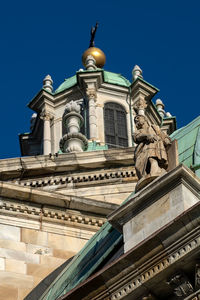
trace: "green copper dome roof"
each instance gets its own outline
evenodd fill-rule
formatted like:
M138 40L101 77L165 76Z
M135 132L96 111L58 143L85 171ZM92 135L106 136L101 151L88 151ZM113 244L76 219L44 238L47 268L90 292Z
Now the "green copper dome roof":
M187 125L179 129L172 133L170 137L171 137L173 141L175 138L178 142L179 162L179 163L183 163L185 165L189 168L191 168L192 167L196 174L196 175L200 177L200 124L200 116L199 116Z
M65 79L65 81L55 90L55 94L56 94L72 87L73 86L77 84L77 80L76 75L72 76L72 77Z
M118 85L128 87L131 85L130 81L125 78L125 77L120 74L106 71L103 71L104 76L104 80L105 82Z
M103 69L97 69L103 72L103 74L104 82L112 84L121 86L128 87L131 85L130 81L120 74L115 73L102 70ZM68 78L55 90L55 94L59 93L76 85L77 83L77 76L75 75L73 76ZM81 72L87 72L89 71L85 70ZM94 72L93 70L92 72ZM96 73L96 70L95 71Z

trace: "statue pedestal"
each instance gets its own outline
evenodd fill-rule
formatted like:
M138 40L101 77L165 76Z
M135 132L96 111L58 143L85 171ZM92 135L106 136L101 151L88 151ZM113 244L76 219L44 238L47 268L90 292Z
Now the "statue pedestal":
M166 171L163 169L162 168L162 172L156 174L155 172L153 175L149 174L146 176L142 178L138 181L135 189L136 191L137 192L147 185L160 176L164 175L165 173L166 175Z
M200 180L196 177L192 171L183 165L180 165L164 175L157 178L139 191L123 205L121 206L108 217L108 221L119 231L123 232L124 244L124 251L126 252L135 247L145 240L149 238L167 226L174 220L198 202L199 202Z

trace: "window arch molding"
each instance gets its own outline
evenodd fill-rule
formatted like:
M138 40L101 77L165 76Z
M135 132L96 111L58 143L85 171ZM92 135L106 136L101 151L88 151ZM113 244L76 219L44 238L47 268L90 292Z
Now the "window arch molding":
M104 104L104 124L105 142L108 146L109 148L128 147L128 142L127 121L127 113L125 107L120 103L112 101L105 101Z

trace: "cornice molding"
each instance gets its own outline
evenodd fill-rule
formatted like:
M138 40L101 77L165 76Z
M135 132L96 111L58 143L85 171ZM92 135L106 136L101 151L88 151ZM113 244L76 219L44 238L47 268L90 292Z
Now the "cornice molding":
M0 199L0 215L6 215L10 217L24 218L29 219L38 219L40 223L46 222L47 221L54 222L71 226L82 227L86 229L95 227L97 231L104 223L105 223L106 219L98 216L94 216L82 213L78 211L66 209L60 209L60 210L46 206L40 205L31 205L24 203L15 201L11 201L3 199Z
M135 172L135 170L132 166L131 171L130 169L126 170L113 170L95 171L94 173L86 174L76 174L72 175L72 174L64 176L56 176L52 177L52 176L35 179L21 180L11 181L14 183L18 185L23 186L40 187L56 185L59 186L65 186L66 184L73 183L71 184L86 183L96 185L102 184L109 183L109 181L113 182L114 179L119 179L118 182L126 182L122 179L129 178L129 182L134 181L132 182L136 182L137 180Z

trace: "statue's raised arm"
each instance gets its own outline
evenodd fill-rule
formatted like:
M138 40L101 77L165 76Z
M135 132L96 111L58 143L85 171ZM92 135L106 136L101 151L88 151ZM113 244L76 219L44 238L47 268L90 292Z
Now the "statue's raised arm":
M91 37L89 47L94 47L95 43L94 45L94 42L96 31L98 27L98 23L97 21L95 27L92 27L91 30Z

